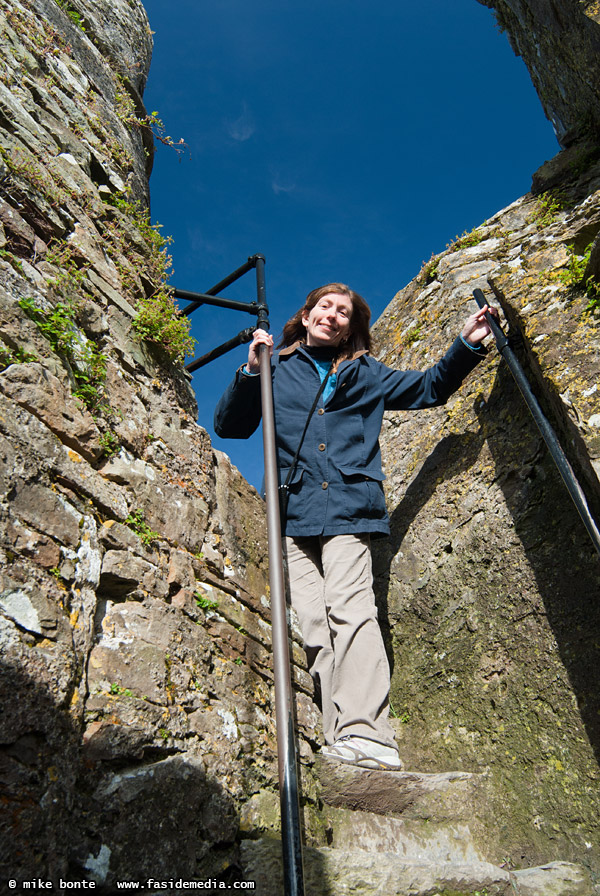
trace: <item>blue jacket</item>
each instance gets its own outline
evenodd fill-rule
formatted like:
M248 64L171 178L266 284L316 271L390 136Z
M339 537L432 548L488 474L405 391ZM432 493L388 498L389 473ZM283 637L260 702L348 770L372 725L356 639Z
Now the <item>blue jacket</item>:
M420 409L443 405L487 351L483 348L469 348L458 337L440 362L423 372L393 370L363 352L339 364L335 388L324 403L321 397L309 425L291 484L285 533L292 536L329 535L356 533L389 533L389 522L385 505L379 438L384 411ZM273 355L272 372L277 451L280 483L284 483L296 451L309 411L320 386L320 375L310 356L319 352L298 343ZM245 375L241 368L219 402L215 412L215 432L223 438L247 438L257 429L261 418L260 376Z

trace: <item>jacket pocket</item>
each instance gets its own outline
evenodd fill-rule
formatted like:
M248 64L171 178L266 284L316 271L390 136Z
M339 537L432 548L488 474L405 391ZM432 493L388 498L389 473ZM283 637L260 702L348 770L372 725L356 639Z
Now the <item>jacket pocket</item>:
M351 521L355 526L360 519L366 522L384 519L386 514L383 490L383 481L385 477L380 468L371 469L357 466L342 465L338 467L342 482L342 501L343 507L340 512L344 519Z
M363 467L359 467L343 465L338 468L344 479L358 481L371 480L379 482L383 482L386 478L384 473L379 469L368 469Z

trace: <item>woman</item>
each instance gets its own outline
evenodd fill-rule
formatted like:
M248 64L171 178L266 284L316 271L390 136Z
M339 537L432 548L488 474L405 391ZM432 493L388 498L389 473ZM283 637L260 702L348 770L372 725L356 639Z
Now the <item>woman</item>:
M310 670L322 711L325 745L322 756L363 767L398 770L402 767L389 718L390 671L377 618L372 584L370 537L390 533L383 492L379 437L384 411L428 408L444 404L486 352L480 341L490 332L485 317L486 308L469 316L460 334L441 361L424 372L393 370L370 357L369 305L345 284L331 283L312 291L301 309L285 324L279 352L274 355L272 335L258 329L249 348L248 359L220 400L215 413L215 431L224 438L247 438L257 429L261 416L259 354L261 345L267 345L271 354L276 436L280 482L289 488L284 531L291 604L298 615ZM320 386L325 386L301 440L307 418Z

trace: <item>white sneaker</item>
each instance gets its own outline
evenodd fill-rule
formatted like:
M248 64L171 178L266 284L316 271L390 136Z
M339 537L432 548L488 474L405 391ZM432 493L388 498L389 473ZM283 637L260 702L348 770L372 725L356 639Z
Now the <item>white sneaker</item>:
M332 745L325 745L320 752L324 758L358 766L364 768L400 771L403 767L397 749L363 737L349 735L339 739Z

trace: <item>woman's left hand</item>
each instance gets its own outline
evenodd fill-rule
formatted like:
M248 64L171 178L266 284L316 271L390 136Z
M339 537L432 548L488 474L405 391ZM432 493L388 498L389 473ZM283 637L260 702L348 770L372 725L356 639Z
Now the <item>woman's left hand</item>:
M466 319L461 335L464 339L474 346L478 345L491 331L491 329L485 317L486 312L490 312L495 318L498 318L498 312L496 308L486 304L483 309L479 309Z

